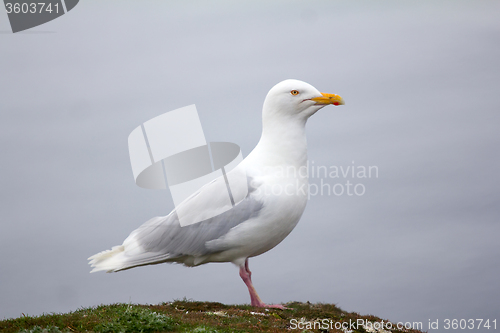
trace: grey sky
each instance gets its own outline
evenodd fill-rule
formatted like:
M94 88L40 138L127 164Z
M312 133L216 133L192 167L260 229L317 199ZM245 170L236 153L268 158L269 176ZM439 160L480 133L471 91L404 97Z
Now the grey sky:
M127 137L140 124L167 111L196 103L207 141L237 142L245 157L257 143L261 129L261 106L268 89L287 77L304 80L324 92L340 94L347 106L324 108L308 121L309 159L319 166L378 166L378 178L347 180L365 185L364 196L313 195L299 225L285 241L270 252L250 260L255 287L265 302L309 301L335 303L346 310L372 314L396 321L423 321L447 318L486 318L499 320L500 232L499 92L500 88L500 1L469 1L307 1L260 2L237 4L222 1L181 3L164 1L82 1L70 13L24 33L11 34L6 14L0 14L0 137L1 161L0 186L0 318L74 310L79 307L114 302L157 303L185 297L203 301L249 303L248 294L232 264L210 264L195 268L172 265L148 266L114 274L89 274L86 257L121 243L130 232L151 217L168 214L174 205L168 191L145 190L135 186L128 154ZM322 179L332 186L348 179ZM311 183L321 185L320 178L312 178Z

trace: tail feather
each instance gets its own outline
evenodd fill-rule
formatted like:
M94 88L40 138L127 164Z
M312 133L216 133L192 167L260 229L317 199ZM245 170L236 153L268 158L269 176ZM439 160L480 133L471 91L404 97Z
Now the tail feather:
M89 264L93 267L92 273L100 271L113 272L120 270L123 266L124 262L123 258L124 256L125 247L122 245L117 246L113 246L111 250L106 250L98 253L88 258L90 260Z
M155 264L172 261L179 257L170 254L150 252L146 251L139 245L135 239L135 235L131 235L126 239L122 245L112 247L112 249L103 251L88 258L90 260L89 264L93 267L91 273L100 271L115 272L128 269L139 266Z

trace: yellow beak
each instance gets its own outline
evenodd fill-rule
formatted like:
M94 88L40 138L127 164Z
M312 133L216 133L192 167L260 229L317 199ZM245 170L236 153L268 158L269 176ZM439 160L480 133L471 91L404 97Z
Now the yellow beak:
M338 95L334 94L321 93L323 97L318 97L312 98L310 99L316 102L316 105L325 105L332 104L336 106L345 104L343 98Z

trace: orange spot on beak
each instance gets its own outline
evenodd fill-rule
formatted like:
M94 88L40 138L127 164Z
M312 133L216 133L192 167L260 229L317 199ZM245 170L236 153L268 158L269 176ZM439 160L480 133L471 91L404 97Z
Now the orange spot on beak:
M338 95L334 94L321 93L322 95L321 97L317 97L310 99L316 102L316 105L325 105L332 104L336 106L343 105L345 104L343 98Z

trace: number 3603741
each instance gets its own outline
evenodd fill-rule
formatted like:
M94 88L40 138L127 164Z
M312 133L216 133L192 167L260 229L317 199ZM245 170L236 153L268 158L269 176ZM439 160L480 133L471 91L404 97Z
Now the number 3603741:
M59 13L59 4L57 3L52 6L52 3L45 4L47 3L6 3L5 6L8 14L15 13L32 14L46 12L53 13L51 12Z

